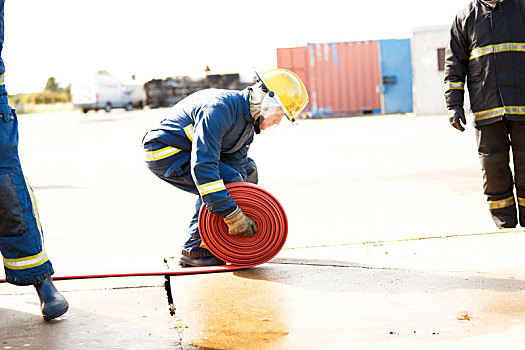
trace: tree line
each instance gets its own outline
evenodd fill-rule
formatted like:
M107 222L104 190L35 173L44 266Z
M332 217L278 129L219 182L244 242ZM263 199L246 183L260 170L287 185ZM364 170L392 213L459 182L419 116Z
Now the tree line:
M61 87L54 77L50 77L47 81L45 86L42 92L29 93L13 95L9 95L9 100L10 104L41 104L64 103L71 101L71 84L68 84L65 88Z

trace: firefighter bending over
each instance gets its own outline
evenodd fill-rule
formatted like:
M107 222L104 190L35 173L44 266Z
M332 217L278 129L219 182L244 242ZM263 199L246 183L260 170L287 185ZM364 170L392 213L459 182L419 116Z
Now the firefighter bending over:
M227 190L225 184L236 182L246 182L257 183L258 179L256 164L248 155L248 149L254 138L254 134L280 123L284 116L293 123L308 102L308 95L303 83L297 75L290 71L282 69L274 69L259 75L256 84L242 91L232 90L210 89L202 90L187 97L172 107L167 116L158 126L146 133L143 139L143 147L146 153L146 164L151 171L161 179L182 190L198 195L194 214L187 231L188 237L182 248L179 264L183 266L204 266L221 265L225 263L212 255L210 251L203 246L198 228L198 218L199 210L203 202L211 213L220 215L228 226L229 234L244 237L250 237L257 233L256 224L242 212Z

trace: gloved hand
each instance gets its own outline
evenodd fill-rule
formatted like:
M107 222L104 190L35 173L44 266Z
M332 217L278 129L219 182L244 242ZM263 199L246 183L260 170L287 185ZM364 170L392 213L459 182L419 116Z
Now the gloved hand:
M466 121L464 113L464 109L461 107L453 107L448 110L449 121L452 126L462 132L466 129L462 125L466 125Z
M257 227L254 221L245 215L238 206L234 211L225 217L224 216L224 221L227 225L229 230L229 235L235 235L243 237L252 237L257 231Z

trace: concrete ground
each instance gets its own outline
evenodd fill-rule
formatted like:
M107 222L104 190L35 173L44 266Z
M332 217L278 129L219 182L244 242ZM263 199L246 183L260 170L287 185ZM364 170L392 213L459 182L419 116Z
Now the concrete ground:
M463 135L450 127L445 116L420 117L408 116L380 116L300 121L298 128L284 123L257 136L250 152L259 167L261 185L277 197L287 212L290 230L285 247L271 263L238 272L171 277L176 314L170 317L162 277L92 279L55 282L71 304L69 313L50 323L42 320L33 288L0 284L0 349L300 349L428 349L521 348L525 338L525 279L522 249L525 243L522 229L495 231L481 192L481 177L472 126ZM35 191L46 238L46 249L59 275L101 272L116 272L163 268L162 257L177 255L196 198L159 181L144 167L140 143L143 133L168 112L165 108L143 111L100 113L69 112L32 114L20 116L20 153L24 170Z

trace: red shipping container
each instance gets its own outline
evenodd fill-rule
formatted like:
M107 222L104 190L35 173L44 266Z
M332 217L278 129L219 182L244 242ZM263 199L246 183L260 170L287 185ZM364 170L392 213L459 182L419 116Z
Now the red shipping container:
M375 112L381 111L381 98L378 88L380 84L379 41L366 41L364 42L330 43L322 44L310 44L306 47L277 49L277 67L288 69L295 72L304 82L310 97L310 102L307 109L314 116L341 116Z

